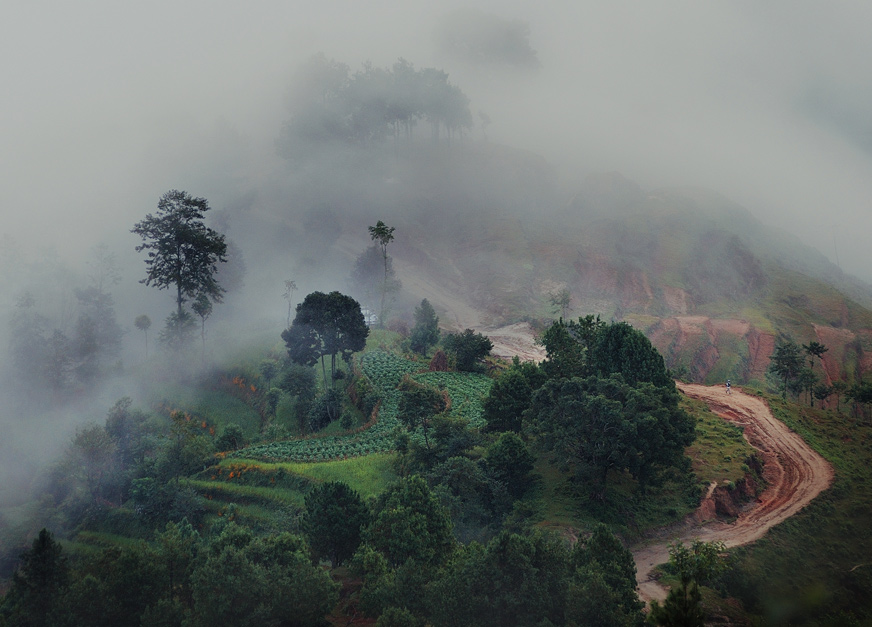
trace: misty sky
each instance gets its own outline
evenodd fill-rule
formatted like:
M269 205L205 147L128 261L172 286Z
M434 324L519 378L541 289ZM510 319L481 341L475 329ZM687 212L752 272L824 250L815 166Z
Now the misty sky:
M356 68L366 59L385 67L403 56L418 67L441 66L491 120L489 138L544 154L566 179L581 181L586 173L617 170L648 188L679 185L705 186L733 198L766 222L782 225L818 248L845 269L872 282L863 252L872 229L872 82L870 76L872 4L860 2L680 2L587 4L566 2L451 2L272 1L243 3L218 0L134 3L101 1L31 2L8 0L0 24L0 205L3 219L0 228L26 246L56 245L66 254L80 257L98 241L123 237L168 188L180 188L209 198L210 189L196 188L209 168L225 168L252 180L278 166L272 144L284 119L286 90L297 64L318 51ZM468 63L446 56L436 33L455 5L526 23L541 66L537 71Z

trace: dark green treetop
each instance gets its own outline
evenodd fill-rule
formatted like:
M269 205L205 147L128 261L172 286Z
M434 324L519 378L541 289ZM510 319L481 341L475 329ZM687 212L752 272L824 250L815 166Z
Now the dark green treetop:
M420 354L425 354L430 347L438 343L440 336L440 331L438 325L439 319L429 301L425 298L421 302L420 306L415 308L414 315L415 325L411 332L410 341L411 349Z
M330 559L333 566L337 566L352 556L360 544L362 531L369 522L369 511L357 492L342 482L328 482L314 488L305 498L306 511L302 524L312 548L316 555Z
M529 434L537 437L542 446L557 453L563 461L574 464L578 472L589 479L595 498L604 499L609 470L626 470L639 481L642 488L653 480L663 468L680 465L686 448L694 439L694 420L678 407L678 397L673 388L657 387L649 383L630 386L619 373L606 378L596 377L550 380L535 393L527 415L526 428Z
M335 380L336 366L336 356L339 355L346 363L350 361L352 354L364 349L369 331L359 304L355 299L335 291L328 294L314 292L308 295L296 308L296 315L290 327L281 333L281 337L286 343L290 359L295 363L312 366L320 359L326 388L328 384L324 356L331 356L331 380Z
M204 225L204 213L210 209L206 198L196 198L183 191L171 190L160 198L156 215L148 214L143 220L135 224L131 232L142 237L143 243L136 247L137 251L147 251L147 275L140 283L165 289L175 285L176 291L177 315L181 316L184 303L202 293L215 302L220 302L224 291L215 278L218 262L226 262L227 245L222 235Z
M480 363L490 352L493 347L491 340L486 336L471 329L467 329L459 334L450 334L444 338L443 343L446 350L454 355L457 369L461 371L474 371L480 369Z

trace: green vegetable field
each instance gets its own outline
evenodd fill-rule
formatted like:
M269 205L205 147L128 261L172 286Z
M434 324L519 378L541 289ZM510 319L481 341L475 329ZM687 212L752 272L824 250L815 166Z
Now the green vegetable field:
M272 462L319 462L391 451L394 443L392 433L400 424L397 415L400 393L396 388L407 374L418 382L446 390L451 400L450 415L467 419L472 427L482 427L482 401L489 391L492 382L486 375L458 372L419 372L420 364L381 350L376 350L363 355L358 362L362 371L382 396L382 401L375 424L358 431L339 435L321 436L315 435L306 438L256 445L230 453L227 457L262 460Z

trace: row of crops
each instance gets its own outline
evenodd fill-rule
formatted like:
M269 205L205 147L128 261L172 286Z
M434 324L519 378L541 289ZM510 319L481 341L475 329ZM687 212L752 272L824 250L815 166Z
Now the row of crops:
M385 351L378 350L367 353L360 358L359 363L362 372L381 394L382 398L377 421L369 428L360 432L323 437L314 437L256 445L231 453L230 457L279 462L318 462L391 451L394 444L393 432L400 424L397 416L400 397L400 393L396 388L405 376L409 375L418 382L445 389L451 399L451 415L468 419L471 426L477 427L482 425L482 401L489 391L491 383L490 378L479 374L450 372L420 372L420 364Z

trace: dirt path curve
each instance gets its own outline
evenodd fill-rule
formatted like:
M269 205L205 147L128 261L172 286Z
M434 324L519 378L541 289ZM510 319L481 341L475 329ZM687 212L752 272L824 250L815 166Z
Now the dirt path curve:
M714 412L725 419L744 428L745 437L759 452L764 462L764 477L769 485L753 505L746 508L732 524L716 522L701 526L687 525L663 531L658 537L644 545L632 548L636 563L639 594L643 601L666 599L667 590L650 577L654 567L668 561L668 544L676 540L687 542L697 539L708 541L722 541L729 548L758 540L772 527L801 510L832 483L834 474L831 465L783 423L775 418L764 401L735 389L729 396L721 386L712 387L693 384L678 384L679 389L690 397L705 401Z

